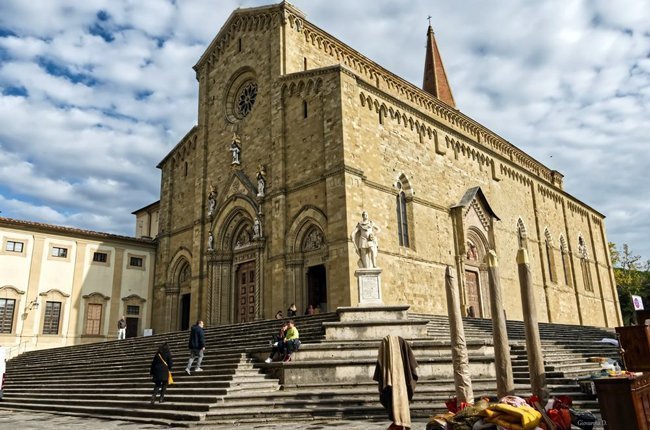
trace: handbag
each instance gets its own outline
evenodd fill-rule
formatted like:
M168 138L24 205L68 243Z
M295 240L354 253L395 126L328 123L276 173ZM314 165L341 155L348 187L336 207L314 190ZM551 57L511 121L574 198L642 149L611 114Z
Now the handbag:
M174 382L171 371L167 363L159 353L158 356L162 362L168 369L168 379L167 383L168 385L172 385Z

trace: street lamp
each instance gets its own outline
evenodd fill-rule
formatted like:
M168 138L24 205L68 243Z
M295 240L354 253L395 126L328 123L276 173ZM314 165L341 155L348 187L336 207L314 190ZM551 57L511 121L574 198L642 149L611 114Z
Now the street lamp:
M39 303L37 298L33 300L28 304L28 310L37 310L39 307Z

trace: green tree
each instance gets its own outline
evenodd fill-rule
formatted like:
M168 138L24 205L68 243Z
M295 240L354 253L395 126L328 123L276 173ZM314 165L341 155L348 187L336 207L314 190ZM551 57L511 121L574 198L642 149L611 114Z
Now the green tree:
M609 247L619 297L624 323L627 325L632 321L635 315L631 299L631 295L641 295L644 299L644 303L649 304L650 294L650 259L641 264L641 257L633 253L628 245L624 243L621 251L619 251L614 243L610 242Z

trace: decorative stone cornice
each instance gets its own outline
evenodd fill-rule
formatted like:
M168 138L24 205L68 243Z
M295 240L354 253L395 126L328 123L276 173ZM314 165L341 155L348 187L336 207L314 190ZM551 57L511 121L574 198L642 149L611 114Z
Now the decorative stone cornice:
M411 104L416 106L473 138L479 143L489 147L499 153L525 167L548 182L552 182L552 171L507 141L480 124L421 89L392 73L309 22L295 20L301 24L294 25L290 19L289 24L297 30L302 32L306 41L323 52L333 57L343 65L368 81L368 85L373 85L385 92L396 94L401 100L405 99Z
M296 25L296 18L301 19L305 17L299 10L283 1L282 3L274 5L241 9L236 9L230 16L217 35L212 41L204 53L193 68L198 72L205 64L210 65L215 62L219 61L225 50L235 38L234 35L239 32L244 32L266 30L276 27L286 22L288 18L293 18L293 25Z
M561 203L563 199L562 195L541 184L538 184L538 191L543 197L548 198L552 200L557 203Z
M185 159L191 151L195 149L198 135L198 126L194 125L186 134L158 164L156 167L161 169L165 163L171 159L172 165L178 160Z

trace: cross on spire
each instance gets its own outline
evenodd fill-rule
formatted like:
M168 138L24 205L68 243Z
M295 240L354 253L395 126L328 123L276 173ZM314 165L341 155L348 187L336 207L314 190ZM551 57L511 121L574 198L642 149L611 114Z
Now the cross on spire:
M429 23L429 26L431 26L431 20L432 16L430 14L427 18Z

